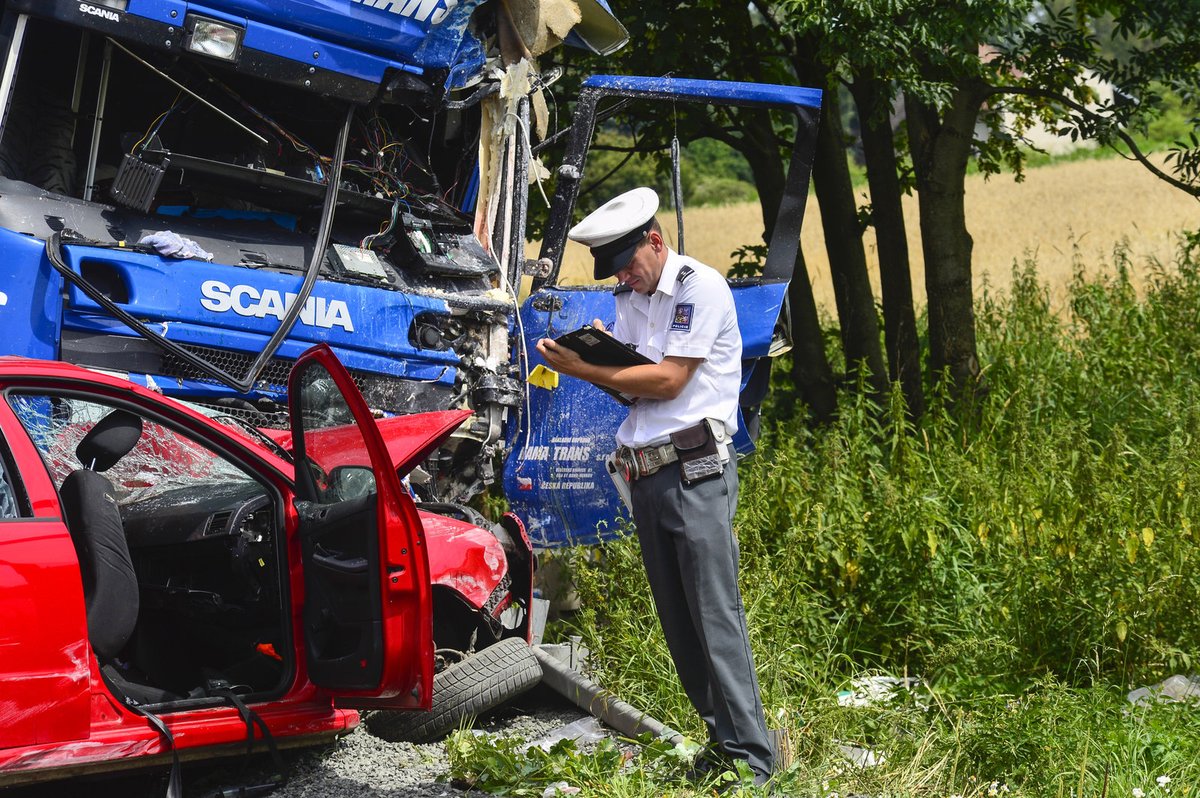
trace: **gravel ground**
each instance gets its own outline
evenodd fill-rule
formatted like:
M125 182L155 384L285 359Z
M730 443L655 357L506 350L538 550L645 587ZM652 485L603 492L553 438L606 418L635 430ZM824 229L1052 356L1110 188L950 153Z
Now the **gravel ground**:
M269 794L273 798L417 798L447 796L485 796L477 791L458 789L448 783L448 762L443 742L420 744L387 742L370 734L362 724L355 731L328 747L283 753L290 768L288 785ZM477 721L476 728L534 742L586 715L542 686ZM188 798L197 798L213 790L255 783L253 776L266 772L266 760L260 757L249 770L236 763L206 773L186 772L185 783Z
M448 764L444 744L440 742L427 744L391 743L378 739L361 726L357 730L327 749L306 754L295 760L288 786L271 794L273 798L336 798L343 796L358 798L417 798L427 796L480 796L484 793L460 790L447 783ZM556 702L539 700L523 702L497 712L479 722L476 726L487 731L534 741L582 717L583 712Z
M271 798L418 798L452 796L484 797L485 793L455 788L447 782L448 762L443 742L426 744L390 743L371 735L363 725L330 746L281 752L289 768L289 784L269 794ZM536 741L586 715L541 685L477 721L476 727L490 732L519 737L526 741ZM64 782L0 791L0 798L159 798L165 794L165 773L91 781ZM184 798L201 798L219 790L234 790L238 787L263 783L271 772L269 757L257 754L250 760L225 760L183 767Z

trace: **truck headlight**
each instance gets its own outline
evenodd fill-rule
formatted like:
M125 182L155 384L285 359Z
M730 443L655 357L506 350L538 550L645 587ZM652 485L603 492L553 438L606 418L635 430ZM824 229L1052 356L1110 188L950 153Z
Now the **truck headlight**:
M227 61L235 61L239 52L244 29L226 22L189 14L186 27L188 31L186 47L189 51Z

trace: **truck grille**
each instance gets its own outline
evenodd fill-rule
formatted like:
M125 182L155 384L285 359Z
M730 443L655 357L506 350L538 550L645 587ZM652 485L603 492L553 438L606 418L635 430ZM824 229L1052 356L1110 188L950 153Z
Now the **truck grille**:
M182 348L203 359L215 367L236 377L246 374L255 359L253 355L213 348L182 344ZM220 383L173 353L168 352L163 355L161 373L165 376L216 384ZM278 390L285 390L289 373L295 362L291 359L281 358L271 358L260 377L258 383L268 385Z

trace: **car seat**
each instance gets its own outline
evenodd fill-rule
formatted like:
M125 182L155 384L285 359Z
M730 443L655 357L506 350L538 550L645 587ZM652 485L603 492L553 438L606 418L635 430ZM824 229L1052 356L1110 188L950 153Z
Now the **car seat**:
M85 435L76 448L76 456L84 467L69 473L59 490L67 526L78 557L83 586L89 640L110 686L141 703L155 703L170 699L170 694L156 688L129 681L113 663L127 644L136 626L139 610L139 586L132 562L114 489L110 481L102 474L137 446L143 427L142 418L128 411L117 409L107 414Z
M83 584L90 643L101 661L110 661L119 654L133 632L139 609L138 587L113 486L102 474L136 446L142 431L142 418L123 410L114 410L101 419L78 444L75 455L84 467L70 473L63 482L60 492L66 522L78 556Z

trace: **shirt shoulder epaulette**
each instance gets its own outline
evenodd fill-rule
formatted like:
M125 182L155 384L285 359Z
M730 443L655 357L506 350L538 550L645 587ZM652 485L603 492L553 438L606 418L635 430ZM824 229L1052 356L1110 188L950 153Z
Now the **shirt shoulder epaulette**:
M622 294L631 292L632 288L628 285L623 283L620 283L614 288L612 292L614 296Z
M689 265L684 265L679 269L677 277L677 282L681 284L683 283L694 273L694 269Z

